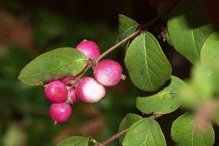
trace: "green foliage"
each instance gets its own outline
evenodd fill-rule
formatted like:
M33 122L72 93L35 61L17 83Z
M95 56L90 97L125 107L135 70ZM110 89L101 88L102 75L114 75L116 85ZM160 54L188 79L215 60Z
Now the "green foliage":
M178 97L180 99L182 106L182 107L190 109L191 109L195 110L193 109L197 108L198 105L207 100L203 100L196 91L192 85L188 83L188 84L185 85L179 90Z
M219 48L218 50L219 46L219 31L214 31L216 32L210 33L212 34L208 36L207 40L206 40L202 50L201 53L201 61L202 63L206 62L210 64L211 63L215 62L215 61L219 62Z
M166 146L166 143L165 138L159 125L155 120L148 118L147 118L139 121L132 125L127 132L123 142L122 145L125 146L143 146L147 145L152 146Z
M120 14L119 17L119 39L121 40L133 33L137 28L139 25L136 21L124 15Z
M69 137L63 140L56 145L58 146L88 146L90 138L91 137L87 137L75 136L71 136L73 137Z
M36 58L24 67L21 72L19 76L19 78L21 81L30 85L38 85L42 84L47 81L54 79L58 79L65 76L69 76L71 75L73 76L78 74L84 69L87 64L88 60L84 55L75 49L73 48L69 48L65 47L67 48L62 48L56 49L41 55Z
M150 33L148 32L144 32L135 38L131 43L127 50L125 57L125 64L132 82L137 87L142 90L147 91L154 91L161 87L167 80L169 80L172 70L170 65L159 44L155 37Z
M24 131L24 127L23 129L22 126L16 123L13 123L7 130L7 131L3 138L3 142L4 144L2 145L7 146L12 146L19 145L17 146L25 145L25 136L26 136Z
M34 33L37 45L42 49L43 49L49 45L49 43L54 42L59 38L64 35L66 35L66 32L68 32L67 28L67 23L64 18L61 17L61 16L54 13L49 12L44 10L40 10L39 12L38 10L38 15L37 15L39 20L37 24L35 26L35 33Z
M180 105L181 102L180 101L177 96L179 90L184 83L182 80L174 76L172 76L170 80L170 82L167 86L157 93L149 96L143 97L138 97L136 103L136 107L142 112L148 114L152 113L165 114L175 111Z
M214 96L217 86L215 86L216 84L215 80L217 76L217 75L214 69L211 65L207 64L200 64L195 66L192 71L192 76L191 83L194 88L200 97L200 98L204 99L208 99ZM218 72L219 74L219 69Z
M186 113L175 120L172 125L171 132L171 136L174 141L180 146L212 146L214 143L214 139L215 139L214 135L214 131L212 126L211 125L207 125L210 127L202 127L206 130L204 131L198 131L197 127L198 121L195 121L194 117L190 114Z
M1 48L0 55L0 74L7 78L17 78L17 76L24 65L26 65L30 60L31 62L32 56L24 50L24 48L16 46L8 46L10 47L5 47ZM16 66L15 64L16 61ZM7 66L6 64L7 62Z
M135 123L140 120L143 119L141 116L134 114L130 113L125 116L127 117L124 117L119 126L119 131L123 130L130 127ZM120 136L119 139L120 142L121 144L124 139L124 135Z
M215 98L214 96L219 94L219 76L218 78L219 71L219 67L217 62L212 62L210 65L209 63L197 64L192 70L192 76L190 80L186 85L181 88L178 94L179 98L182 103L183 106L190 109L194 109L199 105L202 103Z
M214 27L209 22L208 18L204 12L203 8L202 8L200 0L182 0L184 1L180 2L178 6L173 9L169 19L168 20L168 31L169 37L175 49L186 58L193 64L200 60L200 53L204 46L210 34L214 31Z

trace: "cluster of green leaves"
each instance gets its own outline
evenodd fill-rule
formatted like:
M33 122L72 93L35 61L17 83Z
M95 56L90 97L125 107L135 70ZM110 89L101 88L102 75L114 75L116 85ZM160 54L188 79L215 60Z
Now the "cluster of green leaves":
M208 126L206 127L204 132L198 129L195 112L203 104L210 101L218 102L219 88L219 50L219 31L210 22L202 6L201 0L182 0L172 11L168 19L167 24L168 41L177 51L194 65L191 79L186 83L177 77L172 75L172 69L170 64L157 40L152 33L145 31L126 44L126 52L124 61L130 78L133 84L138 88L150 94L136 98L136 106L138 110L145 114L154 114L165 115L173 112L181 106L188 108L194 112L186 113L177 118L172 124L171 131L171 136L173 141L182 146L193 145L210 146L214 144L214 131L211 124L211 119L207 119ZM19 79L24 82L33 85L38 85L53 79L60 78L66 76L79 74L86 66L88 61L84 55L72 48L60 48L39 56L27 65L20 73ZM128 114L122 121L119 127L120 131L128 128L127 134L120 137L120 143L125 146L142 145L159 146L163 146L167 145L163 132L159 124L155 119L134 114ZM124 38L133 33L138 28L139 24L135 21L123 15L119 15L120 29L120 34L119 39ZM57 146L66 146L71 145L84 146L89 145L90 137L81 137L73 136L61 141ZM218 108L219 104L217 102L217 106L213 109L214 113L214 120L218 123Z
M219 32L215 26L211 24L203 8L201 1L187 0L183 0L173 9L168 19L167 24L168 43L174 47L179 53L190 61L194 66L192 70L192 78L186 83L174 76L171 76L171 68L168 61L162 51L157 40L148 32L143 32L132 41L127 50L125 58L125 62L130 78L135 86L145 91L155 91L157 92L149 96L141 97L137 97L136 102L136 106L142 113L149 114L154 113L163 115L174 111L181 106L194 111L194 113L186 113L179 117L172 123L171 132L171 136L173 141L182 146L191 145L197 145L210 146L214 144L215 135L211 123L211 119L207 119L208 126L203 133L198 127L198 123L204 121L196 121L195 113L201 105L210 101L218 102L217 97L219 92L218 88L219 84L218 80L219 56L218 47L219 49ZM119 131L128 128L124 140L119 141L124 145L159 145L161 146L166 145L165 139L163 136L162 131L158 123L151 119L139 117L137 115L129 114L123 120L120 126ZM122 19L120 22L128 21L133 22L124 17L119 17ZM214 114L213 116L219 114L217 108L213 108ZM215 120L217 121L217 116L215 116ZM216 106L219 106L219 102Z

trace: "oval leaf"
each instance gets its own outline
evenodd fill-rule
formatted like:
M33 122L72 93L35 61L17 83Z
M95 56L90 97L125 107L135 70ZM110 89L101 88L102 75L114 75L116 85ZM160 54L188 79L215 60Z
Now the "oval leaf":
M204 11L200 3L200 0L183 0L174 10L173 8L172 14L171 14L167 24L169 37L175 49L192 63L194 64L196 62L200 60L200 54L201 50L204 45L204 43L208 37L214 30L214 26L210 23L208 18L204 12Z
M63 140L56 145L58 146L88 146L90 138L91 137L87 137L75 136L71 136L73 137L69 137Z
M125 57L125 64L132 82L133 82L134 85L142 90L147 91L154 91L156 90L164 84L170 77L172 71L171 67L158 42L154 36L150 33L149 32L145 32L136 37L131 43L127 50Z
M142 117L136 114L128 113L130 114L127 114L125 118L124 117L119 126L119 131L121 131L132 126L133 124L142 119L144 119ZM124 138L124 135L123 135L119 137L119 141L121 144Z
M180 105L180 101L177 97L177 94L179 90L184 83L182 80L174 76L172 76L169 85L156 94L150 96L142 97L138 97L136 102L136 106L140 111L144 113L149 114L154 112L160 114L166 114L175 111Z
M211 124L209 127L205 127L207 131L203 131L201 132L197 130L196 125L194 118L191 114L186 113L175 120L172 125L171 132L171 136L173 140L174 141L180 146L212 146L214 143L215 136L214 135L214 131Z
M201 52L201 62L205 62L210 63L217 61L215 60L219 61L219 48L218 50L219 46L219 31L216 31L212 33L205 42L205 44Z
M147 119L143 119L137 122L131 126L127 132L124 140L122 144L124 145L122 146L166 146L166 143L165 138L159 125L155 120L149 118Z
M88 60L83 54L76 50L77 49L71 48L66 47L64 48L60 48L50 51L39 56L32 61L24 67L20 73L19 77L18 77L21 81L30 85L38 85L42 84L47 81L55 79L58 79L62 77L71 75L74 76L80 73L86 67Z
M120 13L119 18L119 39L121 40L128 36L136 30L139 24L134 20L124 15L121 15Z

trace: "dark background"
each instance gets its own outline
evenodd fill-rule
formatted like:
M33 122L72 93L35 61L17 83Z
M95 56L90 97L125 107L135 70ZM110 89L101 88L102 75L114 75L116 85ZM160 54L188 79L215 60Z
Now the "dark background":
M124 14L143 24L149 21L156 16L156 9L146 0L64 0L0 0L0 145L7 146L53 146L63 138L74 135L92 136L98 140L102 141L111 135L117 132L119 124L124 116L129 112L141 114L135 107L135 97L145 94L133 86L128 79L115 87L108 88L106 98L99 103L90 105L79 103L73 106L73 117L65 124L54 125L52 121L48 116L49 101L44 98L42 87L34 87L23 84L17 80L20 70L37 55L55 48L67 46L74 47L83 39L88 39L95 40L100 46L102 52L111 46L116 42L118 34L118 14ZM173 74L184 79L189 77L191 64L160 39L159 40L173 68ZM167 115L158 119L164 132L168 145L173 145L170 136L170 127L173 120L184 111L178 110L172 114ZM116 59L123 65L124 50L122 48L115 51L107 57ZM154 35L159 38L160 28L165 26L165 22L160 21L150 28ZM118 145L117 140L110 145Z

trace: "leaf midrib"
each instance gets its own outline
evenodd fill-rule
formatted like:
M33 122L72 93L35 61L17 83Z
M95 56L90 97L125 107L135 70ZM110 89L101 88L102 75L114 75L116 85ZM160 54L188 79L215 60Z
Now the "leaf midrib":
M146 68L147 75L149 79L149 83L150 83L152 88L154 89L154 87L152 83L151 78L149 74L149 70L147 58L147 52L146 43L146 39L144 35L143 39L144 39L143 43L143 47L145 51L144 50L145 57L144 57Z

